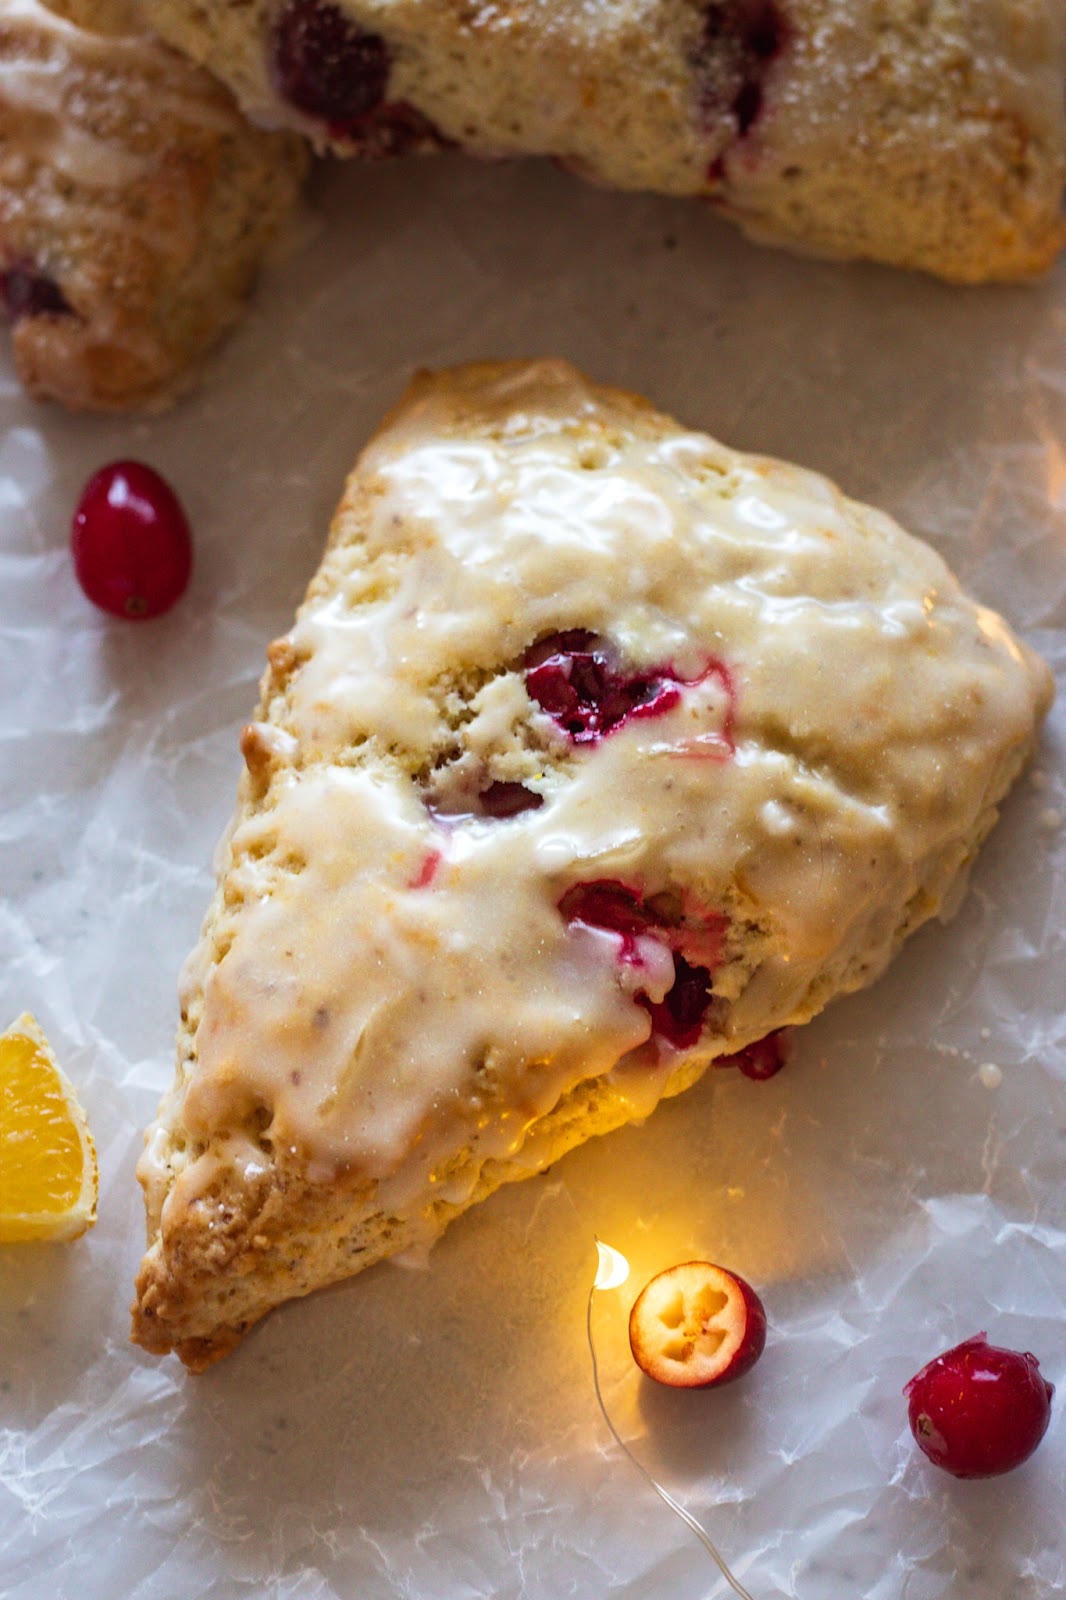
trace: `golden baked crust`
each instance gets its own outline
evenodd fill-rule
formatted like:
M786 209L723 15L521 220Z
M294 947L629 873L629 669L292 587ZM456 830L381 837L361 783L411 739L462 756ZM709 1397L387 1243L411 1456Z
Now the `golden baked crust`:
M266 242L295 198L307 160L302 142L294 135L266 133L248 126L221 85L158 42L131 30L123 0L73 0L53 10L31 0L1 0L0 19L0 276L19 376L30 394L81 409L114 410L163 402L188 381L197 361L240 311Z
M995 615L969 602L934 552L812 473L732 452L558 362L476 366L419 378L356 465L294 630L272 645L257 716L241 735L245 769L214 899L184 979L176 1080L148 1134L139 1174L147 1195L148 1241L133 1310L133 1339L201 1370L273 1306L429 1240L468 1206L688 1087L708 1066L875 979L911 930L954 909L970 862L1029 750L1050 697L1050 674ZM586 718L552 697L579 669L592 685Z

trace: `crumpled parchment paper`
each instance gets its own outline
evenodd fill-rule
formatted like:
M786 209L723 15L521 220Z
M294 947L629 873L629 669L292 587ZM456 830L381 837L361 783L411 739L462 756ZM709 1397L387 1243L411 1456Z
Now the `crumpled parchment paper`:
M354 454L414 366L486 356L559 353L739 446L798 459L884 506L941 549L967 582L1061 667L1066 660L1066 270L1037 287L963 292L899 273L797 260L746 244L699 206L593 192L541 163L479 166L454 158L319 176L302 218L279 247L252 312L189 401L153 421L78 419L26 402L2 366L0 469L0 986L5 1021L32 1008L79 1087L100 1147L99 1226L75 1246L0 1249L0 1590L7 1600L233 1600L245 1596L300 1600L559 1600L566 1596L685 1600L727 1593L705 1554L614 1447L594 1402L583 1320L598 1233L632 1259L630 1285L596 1296L594 1323L611 1417L645 1464L708 1526L756 1600L1049 1600L1066 1582L1066 1297L1063 715L1055 712L1036 769L1012 797L955 923L923 930L875 990L837 1005L799 1035L788 1070L762 1085L723 1071L655 1115L481 1206L447 1235L423 1273L388 1267L275 1315L227 1362L197 1381L127 1345L127 1306L144 1236L134 1165L144 1125L170 1077L176 976L209 899L211 850L233 804L239 727L251 709L268 639L289 624ZM976 1331L1036 1353L1061 1390L1049 1437L1028 1466L994 1483L956 1484L920 1459L907 1434L901 1386L932 1355ZM133 455L157 465L186 498L198 547L192 592L171 616L148 626L113 624L82 600L67 560L67 524L82 481L105 460ZM772 1326L767 1354L748 1381L716 1396L655 1392L630 1363L624 1332L630 1300L652 1271L694 1254L726 1262L762 1288Z

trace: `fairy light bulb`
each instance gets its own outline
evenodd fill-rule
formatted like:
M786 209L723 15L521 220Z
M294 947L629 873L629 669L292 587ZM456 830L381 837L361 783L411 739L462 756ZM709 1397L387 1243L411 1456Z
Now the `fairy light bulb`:
M629 1262L623 1254L596 1237L597 1269L588 1294L586 1322L587 1339L590 1355L595 1396L605 1423L614 1440L640 1474L660 1498L684 1523L694 1534L714 1561L719 1571L739 1600L752 1600L750 1593L734 1576L706 1530L699 1521L680 1504L637 1458L619 1434L607 1410L601 1391L598 1364L592 1328L592 1308L596 1293L620 1288L627 1280L630 1272Z
M596 1237L596 1246L598 1254L598 1262L593 1291L605 1291L619 1287L627 1281L630 1273L629 1262L623 1254Z

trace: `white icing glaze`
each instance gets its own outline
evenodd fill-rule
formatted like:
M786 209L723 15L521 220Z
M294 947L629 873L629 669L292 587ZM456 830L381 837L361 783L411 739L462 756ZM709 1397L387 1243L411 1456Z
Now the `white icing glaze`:
M387 1183L382 1203L402 1205L460 1148L535 1164L544 1157L526 1131L578 1082L614 1071L638 1117L655 1106L671 1064L634 993L659 1000L673 981L671 954L654 936L624 955L620 936L565 921L558 902L579 881L622 880L651 895L671 887L735 923L714 991L732 1002L727 1033L703 1040L703 1055L723 1052L816 1011L835 990L856 986L883 967L918 892L940 901L953 884L1002 768L1026 742L1048 685L1045 671L995 616L968 601L936 554L810 472L730 453L702 436L639 428L560 363L424 386L365 454L360 481L371 486L365 562L388 557L390 577L374 598L352 604L368 569L336 556L290 637L302 665L277 716L303 764L282 767L264 808L240 821L229 843L228 895L243 900L232 946L219 964L201 958L190 987L205 979L204 1006L182 1118L193 1139L216 1140L261 1111L272 1141L324 1176L342 1168ZM529 699L519 670L524 651L541 636L576 627L607 635L637 668L669 663L692 682L665 715L633 719L594 746L574 749ZM441 730L440 682L458 671L484 679L462 737L485 771L533 718L542 749L519 748L546 803L507 820L435 818L411 775ZM176 1191L187 1200L215 1173L214 1156L192 1163ZM497 437L455 419L472 404Z

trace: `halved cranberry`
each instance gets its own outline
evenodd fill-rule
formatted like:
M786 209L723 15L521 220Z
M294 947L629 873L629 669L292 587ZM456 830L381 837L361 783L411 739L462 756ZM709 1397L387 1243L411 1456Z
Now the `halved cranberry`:
M785 1066L791 1041L791 1029L778 1029L736 1053L718 1058L714 1064L719 1067L736 1067L744 1075L756 1081L763 1081L777 1074Z
M719 1387L741 1377L758 1361L766 1344L767 1316L758 1294L743 1278L718 1265L704 1261L690 1261L665 1270L647 1284L632 1307L629 1324L630 1348L640 1369L655 1381L673 1388L690 1389Z
M281 93L297 109L332 123L344 123L364 116L385 100L390 64L388 48L382 36L362 30L328 0L288 0L275 20L272 38L272 56L275 81Z
M26 318L44 314L72 315L72 309L55 280L48 274L30 264L24 263L11 266L0 272L0 299L6 319L13 325Z
M763 106L767 69L787 43L788 29L776 0L720 0L706 9L701 39L693 62L698 73L701 67L706 74L701 102L708 111L721 109L724 83L733 85L727 108L734 117L739 135L743 137L758 119Z
M673 952L674 983L661 1001L655 1002L642 992L635 997L651 1016L653 1035L682 1050L697 1044L711 1000L712 965L719 960L727 920L719 912L693 912L678 898L667 895L645 896L641 891L614 880L599 880L572 886L560 900L559 910L569 923L577 922L621 935L621 960L632 962L638 957L638 937L651 935Z
M541 641L527 652L524 664L527 690L532 698L578 743L591 743L615 730L631 717L660 715L678 703L682 681L663 668L641 673L620 670L607 643L594 633L584 630L567 630Z

